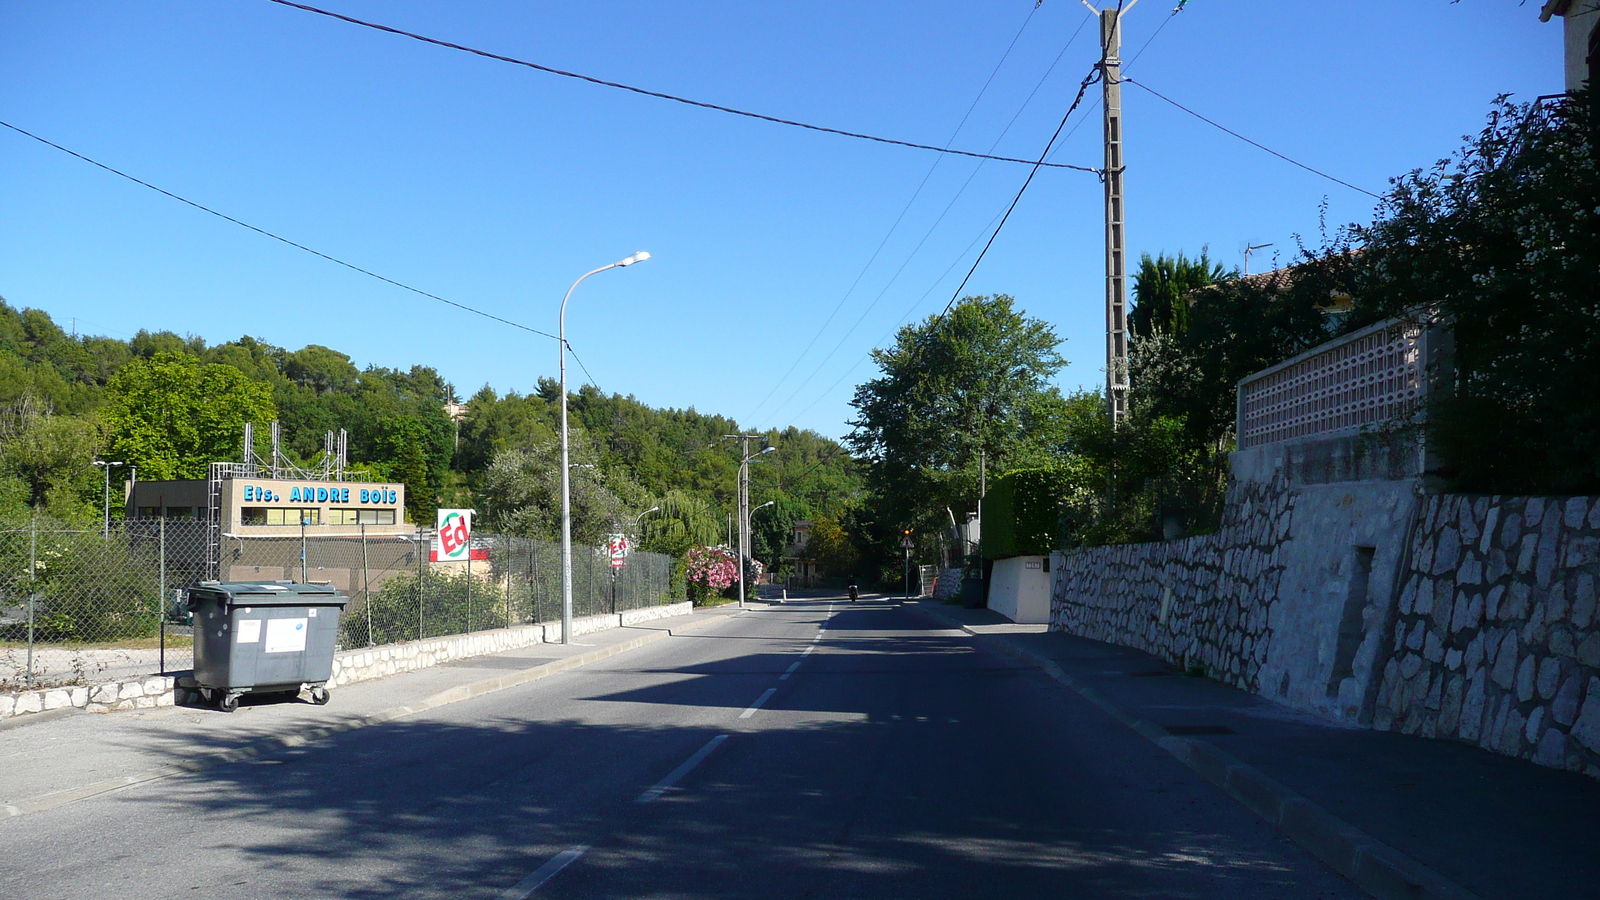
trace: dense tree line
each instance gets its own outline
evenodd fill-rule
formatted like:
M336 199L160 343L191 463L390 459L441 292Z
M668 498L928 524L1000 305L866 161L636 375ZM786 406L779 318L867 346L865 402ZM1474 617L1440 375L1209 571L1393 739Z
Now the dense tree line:
M285 455L301 466L317 462L327 431L347 430L351 465L358 471L406 484L408 519L429 523L439 505L476 507L491 526L553 540L559 518L558 384L542 378L531 393L500 393L486 385L466 401L459 421L451 420L445 405L458 399L452 385L432 367L358 369L342 352L315 344L293 351L248 337L212 346L194 336L142 331L129 341L66 334L44 311L14 308L0 299L0 511L42 508L62 517L87 521L99 515L101 474L91 460L110 458L138 465L140 479L203 477L211 461L239 459L245 422L257 422L257 453L267 454L267 422L280 421ZM733 502L739 443L722 438L741 431L732 419L688 410L659 409L585 386L569 397L572 430L575 538L588 543L619 529L642 536L647 547L682 554L691 544L720 543ZM776 450L752 465L752 506L775 500L755 515L757 558L778 565L795 520L816 516L839 520L860 501L855 464L838 444L813 432L790 428L761 436Z

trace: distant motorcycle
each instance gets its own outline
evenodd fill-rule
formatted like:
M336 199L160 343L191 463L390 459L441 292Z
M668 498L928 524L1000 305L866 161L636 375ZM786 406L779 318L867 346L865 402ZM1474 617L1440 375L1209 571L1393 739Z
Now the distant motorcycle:
M848 585L849 598L851 602L856 602L858 598L858 586L853 582Z

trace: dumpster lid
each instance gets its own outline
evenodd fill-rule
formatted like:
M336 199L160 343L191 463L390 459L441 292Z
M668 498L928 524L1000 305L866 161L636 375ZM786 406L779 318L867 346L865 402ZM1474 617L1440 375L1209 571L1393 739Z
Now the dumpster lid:
M305 605L333 601L343 604L349 599L332 585L270 582L206 583L190 590L190 594L223 594L238 605Z

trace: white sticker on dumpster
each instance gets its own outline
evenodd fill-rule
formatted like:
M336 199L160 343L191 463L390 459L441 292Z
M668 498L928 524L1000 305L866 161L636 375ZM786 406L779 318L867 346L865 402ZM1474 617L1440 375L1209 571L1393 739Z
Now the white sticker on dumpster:
M264 653L272 653L305 651L308 618L267 619Z
M238 628L236 642L242 644L251 644L260 641L261 620L253 619L242 619L238 621Z

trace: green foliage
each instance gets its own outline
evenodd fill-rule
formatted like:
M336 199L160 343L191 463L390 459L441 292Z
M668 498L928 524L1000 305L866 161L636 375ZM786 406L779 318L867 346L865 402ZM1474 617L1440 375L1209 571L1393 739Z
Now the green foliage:
M0 497L0 511L20 512L22 507L42 508L58 518L81 522L96 515L103 488L100 471L90 464L103 439L96 418L49 415L26 398L0 410L0 478L10 482L9 496Z
M468 575L465 571L450 573L427 568L420 573L405 573L387 581L370 601L372 626L369 641L378 645L419 639L419 624L422 629L421 638L458 634L501 624L505 621L504 597L480 577ZM352 614L366 615L366 610L352 610Z
M838 521L825 515L813 518L806 551L810 557L816 560L820 568L825 572L837 575L852 572L861 562L857 542Z
M1189 308L1188 297L1198 289L1236 277L1238 273L1225 270L1221 264L1211 262L1206 248L1202 248L1201 256L1192 260L1180 252L1174 258L1161 254L1153 258L1147 253L1142 255L1133 286L1134 307L1128 314L1128 324L1133 336L1148 337L1159 332L1178 335L1187 329Z
M520 536L546 540L560 540L561 484L560 480L561 458L559 441L552 441L524 449L509 449L496 455L485 477L484 498L490 527ZM587 434L578 428L569 434L571 519L572 539L575 545L598 545L607 534L626 531L645 496L624 471L604 468Z
M1135 407L1122 427L1112 428L1101 396L1084 394L1076 396L1061 473L1065 489L1061 537L1065 547L1167 539L1215 530L1220 521L1227 474L1227 454L1207 445L1197 445L1181 420L1153 415L1145 408Z
M105 539L98 531L66 530L64 523L44 517L32 524L27 518L11 517L4 521L5 536L0 541L0 569L16 602L25 602L29 594L38 596L34 608L35 638L41 642L63 644L95 644L152 636L159 627L159 588L155 541L146 537L116 533ZM0 628L0 635L9 640L26 640L25 617ZM33 579L26 578L30 557L34 564Z
M1010 296L966 297L946 314L901 329L892 348L872 352L882 374L857 388L852 404L858 414L846 442L866 463L870 503L854 519L858 543L873 553L873 568L900 566L900 528L908 526L930 531L942 526L950 510L976 509L981 466L993 472L1039 463L1059 438L1057 420L1063 399L1049 381L1065 363L1056 349L1061 342L1050 325L1016 310Z
M792 541L794 524L810 515L809 505L786 495L779 495L774 500L774 505L753 511L751 515L751 556L767 564L770 569L777 570L783 565L785 550Z
M1366 319L1409 312L1431 304L1454 333L1455 389L1430 409L1430 440L1446 461L1442 473L1458 490L1513 493L1600 493L1600 213L1600 159L1596 152L1597 119L1592 89L1565 101L1531 106L1496 100L1484 129L1450 159L1397 180L1372 226L1351 228L1351 238L1364 245L1350 290Z
M723 521L709 501L697 495L678 489L672 489L651 505L660 507L659 511L650 513L638 522L640 549L682 557L692 547L716 544L723 535Z
M1070 490L1069 473L1055 467L1014 470L995 480L984 500L983 509L985 556L992 559L1029 555L1044 555L1057 548L1062 502Z
M205 478L209 462L238 458L244 423L271 421L275 416L269 387L249 380L238 370L226 365L201 363L197 358L161 350L154 355L127 364L113 376L107 386L107 401L104 415L112 457L138 467L146 479Z

